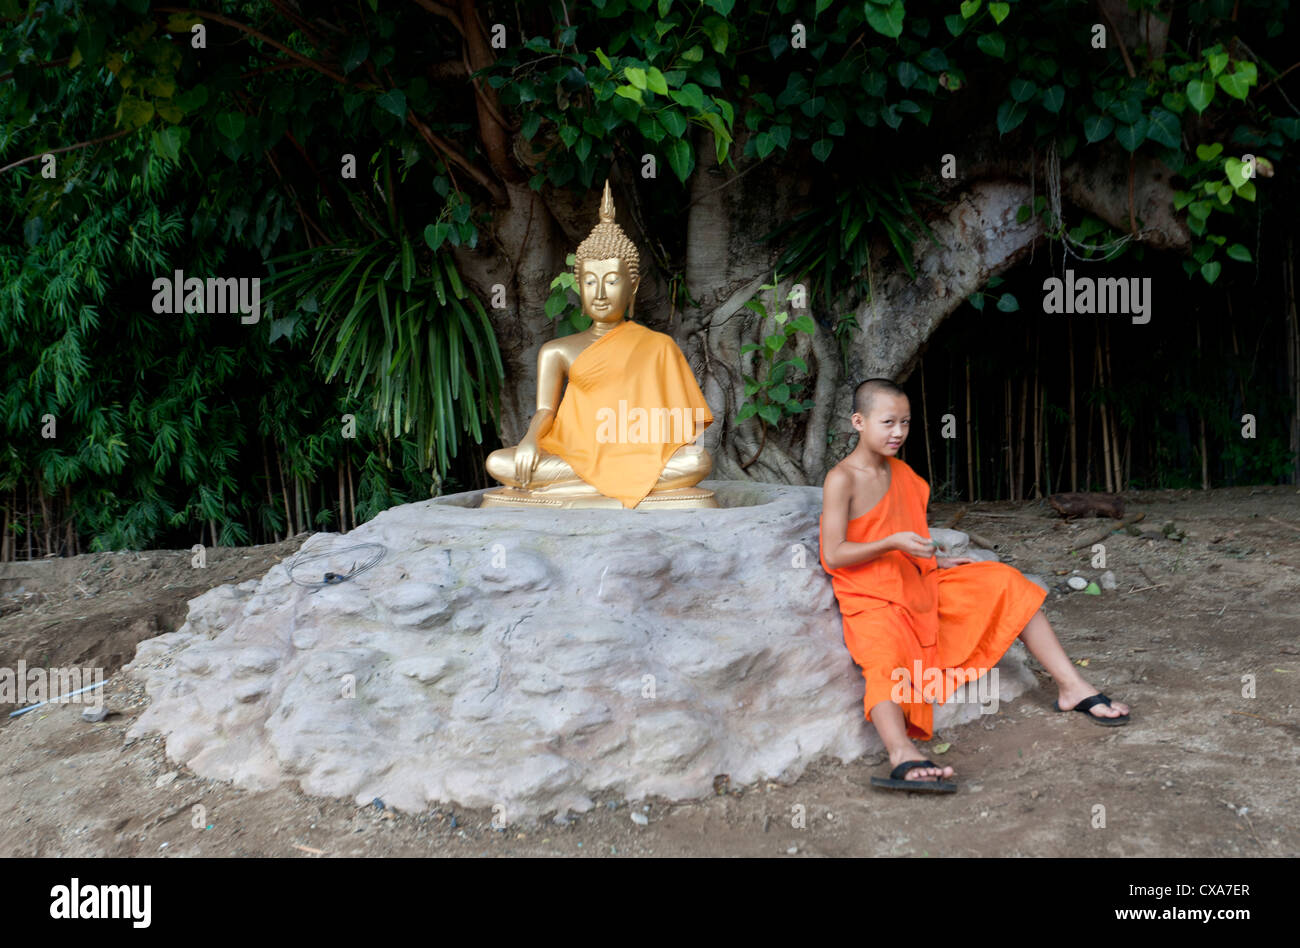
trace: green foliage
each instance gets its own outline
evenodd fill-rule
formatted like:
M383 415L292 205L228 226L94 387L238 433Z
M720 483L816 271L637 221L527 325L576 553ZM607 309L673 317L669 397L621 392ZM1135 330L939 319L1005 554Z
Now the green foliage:
M779 310L775 292L780 281L778 277L773 284L765 284L760 289L773 292L773 311L770 315L760 296L743 304L757 315L765 333L771 317L773 331L764 335L762 344L748 343L741 347L741 355L757 351L763 371L755 376L744 375L745 399L737 415L737 423L757 415L765 425L779 426L785 418L803 413L813 406L813 400L800 398L807 384L808 368L804 360L794 355L781 356L782 352L798 333L815 334L816 327L812 317L804 313L792 319L786 310ZM792 380L789 375L795 369L806 377L800 381ZM794 298L793 290L786 301Z
M499 410L499 391L503 368L492 327L481 301L464 287L441 228L467 224L469 208L463 201L449 204L449 217L425 228L425 238L433 253L419 266L411 238L400 225L392 179L388 175L389 224L367 218L376 239L364 244L353 241L295 252L267 261L275 271L266 300L283 299L293 310L277 333L290 334L299 316L314 313L317 335L315 358L326 382L343 378L351 398L369 392L383 434L392 440L413 432L423 465L432 465L439 479L445 475L463 431L481 444L484 426ZM460 229L446 231L459 242Z
M810 207L762 238L783 246L777 269L801 275L806 274L815 292L819 291L827 307L863 288L870 265L870 246L872 238L883 232L909 275L914 278L912 245L922 235L936 241L917 207L918 203L939 201L930 187L892 171L888 176L847 178L838 182L828 195L810 202Z
M566 258L566 269L556 276L550 285L550 292L545 305L546 316L557 321L557 336L563 336L582 331L590 327L591 319L582 312L578 284L572 268L576 265L576 254L570 253Z
M1020 308L1019 303L1015 295L1009 292L1004 292L995 299L995 305L998 310L1005 313L1015 312ZM967 298L967 302L978 311L983 312L986 303L991 294L984 291L978 291L973 293ZM1004 283L1004 278L995 276L990 278L985 285L988 290L993 290Z
M203 13L161 15L142 0L47 0L4 6L0 29L0 166L11 165L0 200L0 344L4 347L0 492L9 508L31 495L70 498L78 524L101 545L141 545L215 523L230 542L285 526L282 485L304 484L312 523L326 516L340 460L360 470L359 511L427 491L426 465L449 477L459 446L479 437L496 410L501 366L483 305L460 281L454 260L495 238L489 186L503 156L485 153L485 116L463 79L438 80L429 64L462 61L461 37L421 4L337 4L297 23L267 0L221 7L243 29L207 20L208 48L193 50L189 31ZM768 162L817 181L804 207L779 233L779 270L810 282L829 322L844 292L860 298L871 285L869 240L885 240L909 272L934 152L958 116L976 113L1013 148L1042 152L1054 141L1063 160L1088 150L1162 160L1177 176L1175 205L1195 239L1187 272L1221 287L1258 260L1264 211L1295 204L1294 185L1271 170L1293 168L1300 123L1283 94L1285 0L1201 0L1179 6L1166 50L1129 49L1130 71L1116 41L1095 49L1079 25L1096 21L1091 0L985 2L776 0L765 6L722 1L597 0L588 5L520 5L506 16L508 43L474 81L496 91L516 160L534 188L591 188L618 158L661 183L639 222L680 306L702 291L681 279L688 189L716 161L726 181L742 163ZM146 288L159 273L260 274L275 260L266 322L250 329L209 317L153 315ZM1100 221L1067 213L1051 232L1106 253L1142 251ZM797 401L765 348L766 374L745 405L764 419ZM582 328L561 273L546 308L564 331ZM58 418L60 437L48 442L37 434L43 414ZM358 417L355 444L336 433L343 412ZM54 153L54 176L25 159ZM359 177L339 175L343 154L355 161ZM1131 0L1134 8L1165 16L1152 0ZM1013 310L1016 297L1003 292L994 305ZM1050 214L1040 197L1024 214ZM834 323L842 341L852 316Z
M40 18L1 24L0 75L12 71L14 82L0 82L0 165L12 163L0 201L5 237L0 243L0 351L4 386L0 409L0 506L19 518L13 533L62 536L62 517L96 549L205 542L211 526L223 544L265 540L293 525L338 528L339 474L354 471L357 515L363 519L393 504L428 496L432 461L436 486L463 435L477 438L495 410L501 363L481 304L461 285L448 248L474 246L478 234L464 193L448 189L447 168L435 159L411 196L425 207L446 248L418 248L390 215L386 198L376 215L363 188L340 200L337 185L324 180L319 202L310 197L321 167L336 175L342 141L362 155L389 153L402 161L374 190L390 196L419 159L415 137L389 108L397 97L346 91L310 70L244 79L246 53L223 39L196 57L187 43L192 18L155 19L144 4L41 3ZM312 233L327 235L330 247L302 255L296 277L323 290L291 298L276 315L274 298L263 296L263 322L244 326L234 317L153 313L150 286L159 275L265 276L264 260L301 250ZM390 303L393 350L389 352L377 294L363 318L343 327L343 312L321 304L335 260L373 244L370 260L387 253L368 285ZM375 60L392 59L391 29L372 19ZM402 83L408 104L430 107L429 89ZM274 9L256 2L245 13L262 23ZM345 332L365 353L331 348ZM342 436L342 415L355 416L356 438ZM20 161L56 149L54 164ZM45 415L56 422L55 438L41 437ZM437 373L416 378L417 364ZM378 378L384 358L393 372ZM324 381L333 366L341 382Z

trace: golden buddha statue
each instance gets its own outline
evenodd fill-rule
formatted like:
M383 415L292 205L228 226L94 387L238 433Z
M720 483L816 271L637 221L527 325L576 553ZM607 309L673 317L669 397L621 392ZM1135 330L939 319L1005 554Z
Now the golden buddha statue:
M538 354L537 408L519 445L491 452L486 461L487 472L505 487L484 493L481 506L516 505L568 508L641 508L718 507L712 491L694 487L712 470L712 458L694 439L714 420L687 361L672 338L631 321L640 274L638 250L614 220L614 203L606 180L597 225L576 251L575 268L583 311L593 322L587 330L544 343Z

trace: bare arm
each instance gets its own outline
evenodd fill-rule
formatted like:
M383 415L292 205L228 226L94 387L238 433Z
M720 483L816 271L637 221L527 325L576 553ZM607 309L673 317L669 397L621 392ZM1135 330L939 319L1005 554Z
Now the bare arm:
M530 421L528 428L515 449L516 478L522 486L527 487L541 457L538 440L549 432L553 424L561 397L565 377L566 365L563 352L557 347L547 343L541 347L538 354L537 385L537 408Z
M534 442L548 432L552 424L561 399L566 369L564 355L558 347L543 345L538 354L537 383L537 407L523 440L530 440Z
M847 541L846 535L852 487L851 477L845 470L833 469L828 473L823 489L822 550L825 563L832 568L840 568L868 562L894 550L918 558L928 558L934 555L932 541L910 531L898 532L877 541L863 543Z
M851 476L841 469L832 469L827 475L823 489L823 510L821 543L823 559L830 568L838 568L867 562L897 548L895 544L896 535L868 543L850 542L846 540L848 517L852 488Z

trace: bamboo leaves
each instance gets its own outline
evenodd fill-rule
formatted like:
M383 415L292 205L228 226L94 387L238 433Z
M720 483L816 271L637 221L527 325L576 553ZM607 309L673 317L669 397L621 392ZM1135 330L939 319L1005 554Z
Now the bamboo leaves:
M460 431L479 439L498 398L502 366L493 331L480 301L465 289L453 259L446 252L431 254L428 276L419 274L411 242L403 235L397 239L303 251L274 261L287 265L266 295L267 299L286 297L291 304L313 293L320 306L316 321L320 331L315 354L327 381L339 378L353 397L368 392L382 430L393 439L412 432L423 464L433 466L441 478L455 454Z

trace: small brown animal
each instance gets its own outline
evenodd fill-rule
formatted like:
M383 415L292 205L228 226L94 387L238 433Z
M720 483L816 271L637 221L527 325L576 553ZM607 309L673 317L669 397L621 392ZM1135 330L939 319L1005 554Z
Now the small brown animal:
M1055 494L1050 496L1047 501L1057 513L1068 519L1089 516L1123 519L1124 514L1123 499L1118 494L1095 493L1074 493Z

